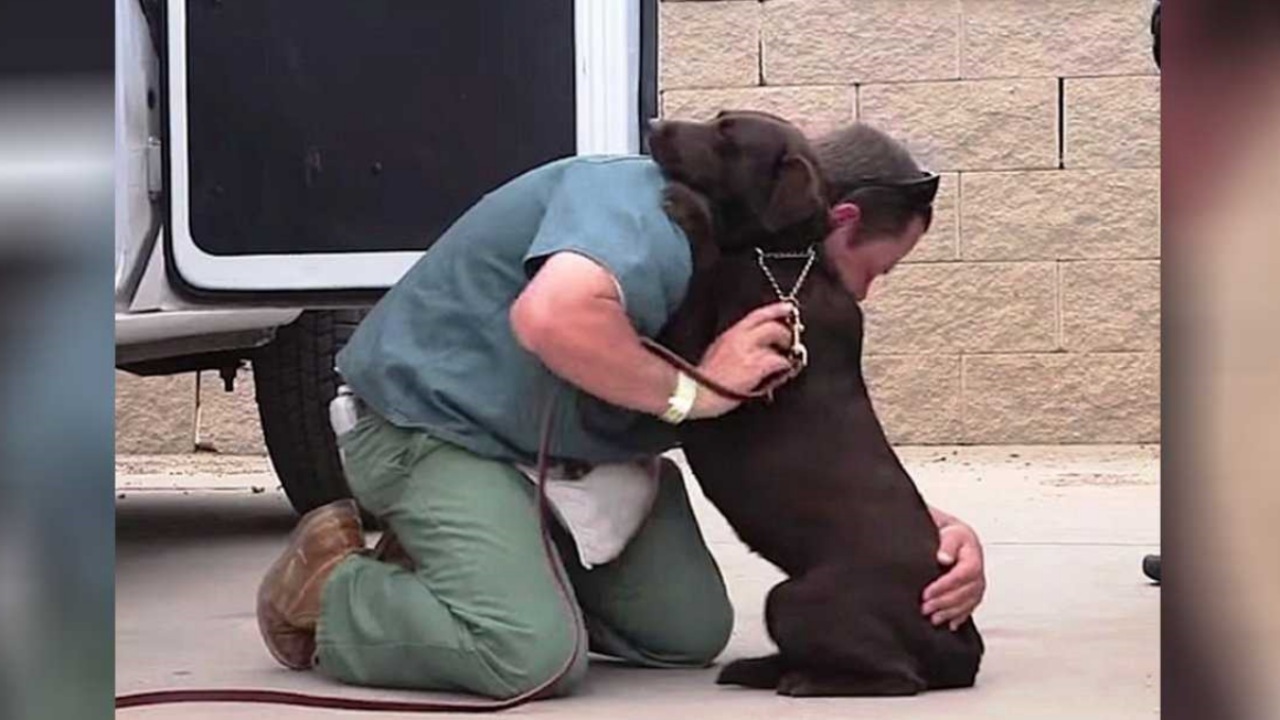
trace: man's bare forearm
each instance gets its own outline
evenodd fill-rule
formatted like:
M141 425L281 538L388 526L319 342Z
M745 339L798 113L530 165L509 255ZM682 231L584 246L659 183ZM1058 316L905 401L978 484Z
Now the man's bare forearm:
M540 358L551 371L593 396L615 405L655 415L666 410L669 398L676 384L677 370L645 350L624 309L615 284L607 272L588 259L574 255L556 255L547 262L512 308L511 320L515 334L523 347Z
M645 350L619 304L601 298L594 306L578 307L553 319L545 319L521 340L527 349L539 357L548 369L589 394L615 405L655 415L661 414L667 407L669 398L676 384L677 370Z

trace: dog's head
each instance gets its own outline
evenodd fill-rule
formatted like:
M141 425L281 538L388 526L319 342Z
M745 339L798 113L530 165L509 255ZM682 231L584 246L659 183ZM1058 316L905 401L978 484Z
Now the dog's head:
M801 235L813 243L827 230L826 192L816 157L803 133L789 122L767 113L734 110L721 112L710 122L652 121L649 143L652 156L667 177L704 194L720 215L731 246L735 239L756 241L765 236Z

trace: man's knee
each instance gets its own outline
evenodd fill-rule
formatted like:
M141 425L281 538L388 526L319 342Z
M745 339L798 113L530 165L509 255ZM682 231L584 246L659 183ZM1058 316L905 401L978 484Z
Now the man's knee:
M733 611L727 600L722 604L704 609L699 615L698 622L690 624L680 638L674 639L671 647L667 648L663 654L670 658L672 662L693 666L703 666L711 664L723 651L727 645L731 635L733 626Z
M659 666L677 666L702 667L710 664L723 652L731 636L734 623L734 614L732 606L726 596L718 595L714 597L701 597L696 605L682 608L678 618L674 617L660 628L650 628L639 637L633 638L634 647L645 659Z
M566 609L564 617L545 620L516 628L494 629L490 637L479 640L479 655L490 680L487 694L499 698L509 698L529 692L555 680L540 696L567 695L585 676L587 659L586 636L570 618Z

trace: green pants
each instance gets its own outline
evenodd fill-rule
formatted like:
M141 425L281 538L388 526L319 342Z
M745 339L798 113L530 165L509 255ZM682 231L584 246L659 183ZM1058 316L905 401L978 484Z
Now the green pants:
M557 572L567 572L577 602L570 608L561 596L540 539L534 486L513 466L479 457L421 432L398 428L368 411L341 440L350 487L359 504L387 525L417 564L414 572L358 554L340 564L324 588L317 634L318 670L343 682L369 686L469 692L502 699L536 687L556 674L573 651L575 630L585 627L591 651L635 664L654 667L698 667L708 665L726 645L734 618L723 580L695 521L678 467L664 460L657 500L644 525L617 559L589 570L581 567L569 536L552 520L559 557ZM570 674L552 692L565 694L586 674L586 649L576 653Z

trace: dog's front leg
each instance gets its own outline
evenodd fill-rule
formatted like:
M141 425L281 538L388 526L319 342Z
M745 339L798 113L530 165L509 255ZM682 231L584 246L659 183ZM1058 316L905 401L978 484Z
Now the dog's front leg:
M715 240L714 216L708 199L702 194L682 183L673 180L668 182L664 192L664 211L685 233L690 244L694 273L698 274L711 268L719 260L719 250Z

